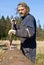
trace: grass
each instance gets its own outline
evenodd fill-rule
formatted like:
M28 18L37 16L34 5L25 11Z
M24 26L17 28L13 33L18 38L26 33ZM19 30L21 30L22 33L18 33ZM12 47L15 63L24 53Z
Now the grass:
M44 45L41 45L41 43L44 43L44 42L41 42L40 45L37 46L37 52L36 56L35 65L44 65ZM3 46L0 46L0 64L2 62L4 53L5 53L5 51L1 49L2 48L6 45L1 45ZM38 42L38 44L39 44L39 43Z
M35 65L44 65L44 54L40 54L40 53L36 55L36 58ZM4 52L1 48L0 51L0 61L1 63L3 58Z
M35 65L44 65L44 54L37 54L36 57Z

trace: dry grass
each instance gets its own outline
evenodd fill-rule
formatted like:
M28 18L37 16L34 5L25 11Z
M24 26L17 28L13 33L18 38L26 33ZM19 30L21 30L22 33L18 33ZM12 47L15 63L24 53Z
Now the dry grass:
M37 51L36 51L37 55L36 55L36 62L35 62L35 65L44 65L44 41L37 41L37 48L36 48ZM0 62L2 62L2 58L4 53L5 53L5 51L3 51L2 49L0 49ZM21 49L19 48L20 47L19 45L20 45L20 41L15 41L13 40L13 42L11 43L16 44L17 47L18 49ZM0 41L0 46L1 44L6 44L6 43L9 43L9 41L7 40L6 41L2 41L2 40ZM1 64L1 63L0 64Z
M39 53L44 53L44 41L37 41L37 49L36 47L37 53L36 51L37 55ZM12 44L15 44L18 49L20 49L20 41L18 40L15 41L13 40ZM4 41L0 40L0 45L4 45L5 44L10 43L9 40L2 40Z

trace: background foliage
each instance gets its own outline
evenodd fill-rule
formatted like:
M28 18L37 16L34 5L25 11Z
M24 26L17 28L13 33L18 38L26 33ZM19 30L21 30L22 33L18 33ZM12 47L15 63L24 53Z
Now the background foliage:
M10 19L8 15L5 19L3 15L0 19L0 39L8 39L8 32L10 29L11 28L11 24L10 24L12 16L11 17ZM43 28L41 27L40 20L36 21L38 22L37 29L36 35L37 33L36 38L38 40L44 40L44 25ZM21 19L17 17L15 17L17 22L18 27L19 26L21 21ZM14 39L19 39L17 38L14 36L13 35Z

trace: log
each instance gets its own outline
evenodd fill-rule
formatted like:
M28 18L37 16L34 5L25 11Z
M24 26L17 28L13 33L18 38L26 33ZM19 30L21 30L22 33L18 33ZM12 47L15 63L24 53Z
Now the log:
M23 55L21 51L16 48L13 50L5 50L5 52L4 52L2 60L1 65L32 65L34 64L30 61L32 60L30 60L25 56Z

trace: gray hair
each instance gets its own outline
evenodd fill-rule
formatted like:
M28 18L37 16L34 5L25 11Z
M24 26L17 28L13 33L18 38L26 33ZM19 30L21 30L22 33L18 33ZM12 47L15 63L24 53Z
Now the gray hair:
M17 6L17 9L19 5L21 5L26 8L27 8L29 13L30 9L28 5L24 2L20 2Z

